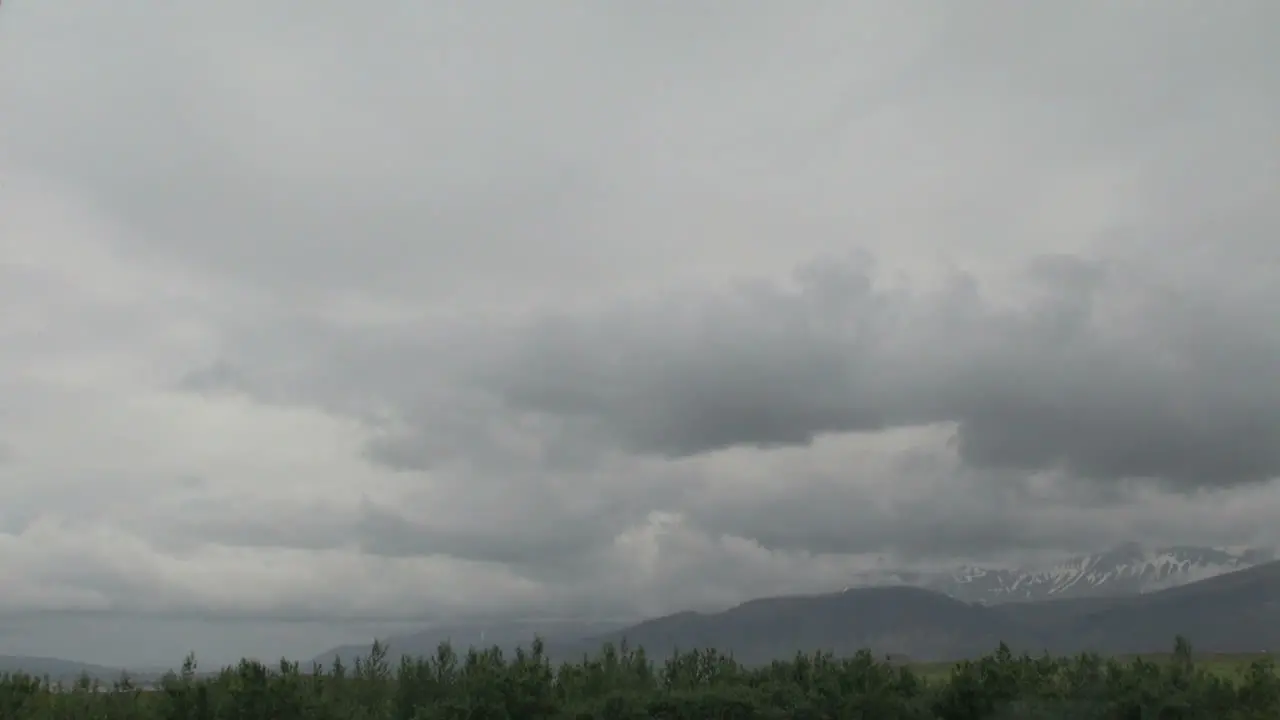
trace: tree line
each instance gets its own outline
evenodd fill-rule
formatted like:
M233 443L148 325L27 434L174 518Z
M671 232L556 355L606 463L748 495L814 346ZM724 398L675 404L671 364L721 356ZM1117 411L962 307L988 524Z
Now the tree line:
M886 720L1070 719L1075 720L1256 720L1280 718L1280 680L1270 660L1260 660L1227 676L1195 660L1186 641L1178 638L1170 661L1104 659L1095 655L1060 658L1016 655L1003 645L985 658L957 663L948 674L937 676L877 659L865 651L845 659L817 652L751 669L714 650L690 651L654 663L641 648L605 646L597 656L555 666L547 658L540 640L506 658L498 648L457 653L446 644L431 658L403 658L392 664L387 647L376 642L368 656L305 670L284 659L274 668L249 659L207 677L198 674L194 656L150 690L138 687L126 677L106 686L84 677L67 686L22 674L0 675L0 719L9 720L636 720L833 720L847 718Z

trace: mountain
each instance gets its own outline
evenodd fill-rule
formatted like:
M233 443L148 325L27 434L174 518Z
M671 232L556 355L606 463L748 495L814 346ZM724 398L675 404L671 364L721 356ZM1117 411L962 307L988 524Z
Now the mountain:
M430 656L446 640L460 651L470 646L499 646L506 654L542 635L552 660L559 662L597 653L603 644L643 646L650 658L658 661L674 652L713 647L752 665L823 649L844 656L866 648L878 656L919 661L951 660L987 654L1003 641L1016 651L1062 655L1088 651L1111 655L1169 651L1176 635L1186 636L1197 651L1215 653L1280 652L1280 561L1272 561L1171 587L1137 594L1058 597L1052 600L969 603L935 590L907 585L852 588L830 594L756 599L718 613L682 612L623 627L621 623L539 620L448 625L388 638L391 656ZM107 683L120 678L121 669L49 658L0 656L0 673L20 671L57 680L73 680L83 673ZM314 659L328 667L337 654L349 662L368 653L368 645L339 647ZM1128 561L1113 559L1112 566L1133 567L1132 558L1142 558L1148 566L1173 566L1173 562L1148 562L1153 554L1134 552ZM1118 577L1173 577L1136 570ZM130 673L143 683L159 677L159 673ZM1115 578L1101 571L1094 577ZM1096 569L1105 563L1087 564Z
M602 641L643 646L650 657L659 658L678 649L713 648L732 653L742 662L756 664L793 656L798 651L826 650L845 655L866 647L878 655L905 655L914 660L949 660L986 654L1003 641L1016 651L1062 655L1087 651L1105 654L1127 654L1169 651L1176 635L1186 636L1198 651L1221 653L1280 652L1280 562L1271 562L1175 587L1129 596L1067 598L1041 602L967 603L932 590L905 586L856 588L825 595L756 600L720 613L706 614L687 612L656 619L590 640L597 649Z
M722 612L709 614L687 612L648 621L583 643L594 651L604 642L643 647L650 658L659 660L678 650L713 648L730 654L746 664L759 664L805 652L823 650L846 656L868 647L880 655L903 655L914 658L955 659L987 653L1002 641L1031 650L1040 640L992 608L970 604L918 587L855 588L829 595L785 597L754 600Z
M988 604L1068 598L1107 597L1145 593L1176 586L1254 566L1277 559L1273 551L1251 548L1175 547L1148 549L1136 543L1127 543L1107 552L1070 558L1048 567L1011 569L965 566L950 572L930 573L878 570L855 578L856 585L906 584L927 588L967 602Z
M1186 636L1197 651L1218 653L1252 653L1280 651L1280 562L1272 562L1177 587L1134 597L1116 598L1106 605L1080 614L1058 626L1053 634L1057 648L1064 652L1076 652L1087 649L1105 653L1147 653L1168 649L1172 632Z
M845 655L867 647L878 655L905 656L918 661L955 659L985 654L1002 642L1019 651L1071 654L1086 651L1114 654L1168 651L1176 634L1187 636L1198 650L1213 652L1280 651L1280 561L1260 562L1269 555L1261 551L1186 547L1150 551L1128 544L1112 551L1068 560L1048 569L975 571L939 574L880 572L873 587L852 587L838 593L757 599L718 613L683 612L634 624L531 621L442 626L387 639L392 655L430 656L446 640L458 648L499 646L506 654L540 634L553 661L572 660L598 652L604 643L642 646L651 658L661 658L678 649L716 648L750 664L790 657L800 651L825 650ZM339 647L314 658L327 667L337 654L348 660L367 654L368 645Z
M77 679L83 674L103 682L109 683L120 679L124 669L45 657L0 655L0 674L11 673L23 673L37 677L47 677L54 681L72 681Z

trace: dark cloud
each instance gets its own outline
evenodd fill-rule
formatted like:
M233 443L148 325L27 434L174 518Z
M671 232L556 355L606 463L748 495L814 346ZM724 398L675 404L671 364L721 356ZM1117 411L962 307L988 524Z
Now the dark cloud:
M610 541L620 529L637 520L612 508L599 508L590 513L567 513L551 506L557 501L523 494L520 502L475 513L474 524L468 523L465 527L448 529L409 519L392 509L369 504L364 505L356 530L363 551L373 554L396 557L413 557L436 554L483 562L509 565L545 578L545 573L581 562L585 556Z
M242 371L224 360L218 360L207 366L185 373L176 384L178 388L185 391L209 394L235 392L251 392L254 388Z
M565 417L606 432L620 445L636 452L683 457L739 445L763 447L805 444L821 433L864 432L914 425L955 422L959 454L970 467L1030 471L1055 469L1093 479L1154 478L1185 488L1261 481L1280 473L1280 333L1264 316L1221 304L1210 287L1180 286L1139 266L1057 256L1034 261L1023 279L1034 288L1034 301L1009 309L983 296L974 279L958 275L943 291L910 291L884 287L865 263L822 260L797 273L794 288L758 283L717 294L534 322L504 352L483 363L476 379L501 395L512 410Z
M1279 4L1247 0L1206 11L1196 4L818 3L727 3L676 13L633 5L429 4L383 7L315 0L303 18L285 1L131 2L6 4L0 28L0 159L0 497L0 610L70 608L185 618L171 628L231 656L266 649L267 629L183 623L197 616L335 619L552 611L602 616L717 606L764 594L830 589L875 558L915 565L1091 549L1123 541L1274 544L1280 469L1277 305L1280 69L1273 37ZM189 643L162 632L96 633L69 623L34 631L25 648L113 662L121 651L172 662Z

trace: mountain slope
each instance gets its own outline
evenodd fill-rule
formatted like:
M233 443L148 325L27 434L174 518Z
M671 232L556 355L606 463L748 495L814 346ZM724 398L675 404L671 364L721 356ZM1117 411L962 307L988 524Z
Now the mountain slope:
M53 658L26 656L0 655L0 674L9 673L23 673L37 677L46 677L55 681L73 681L83 674L107 683L120 679L124 669Z
M916 659L955 659L985 653L1004 641L1012 646L1030 649L1040 644L1037 636L990 608L968 604L923 588L903 587L859 588L828 595L771 598L751 601L720 613L706 614L688 612L659 618L592 640L595 649L604 641L644 647L651 658L665 657L677 649L714 648L748 664L757 664L819 649L847 656L867 647L879 655L906 655Z
M878 655L905 655L914 660L947 660L986 654L1003 641L1015 650L1058 655L1089 651L1110 655L1169 651L1176 635L1186 636L1198 651L1226 653L1280 652L1280 562L1272 562L1163 590L1121 597L1080 597L1041 602L1014 602L990 605L969 604L933 591L905 586L851 589L828 595L774 598L749 602L721 613L705 614L687 612L652 620L579 644L579 650L595 651L603 641L643 646L651 657L661 657L678 649L717 648L751 665L789 657L800 651L828 650L844 656L866 647Z
M604 642L644 647L651 658L665 657L677 649L715 648L751 665L822 649L844 656L865 648L880 656L897 655L917 660L949 660L986 654L1003 641L1015 650L1059 655L1093 651L1111 655L1168 651L1176 635L1185 635L1200 651L1237 653L1280 650L1280 561L1219 573L1220 566L1254 557L1239 553L1220 556L1201 549L1156 553L1127 548L1070 566L1074 573L1047 574L1066 586L1043 601L984 603L969 603L935 590L903 585L855 588L832 594L758 599L718 613L682 612L622 628L579 623L515 623L443 627L390 639L392 655L432 655L441 642L451 640L456 648L497 645L507 652L541 634L554 661L569 660L597 652ZM1215 573L1213 577L1143 594L1115 595L1130 580L1161 582L1183 576L1196 567ZM338 649L348 659L368 652L367 645ZM1094 588L1095 595L1070 596L1084 587ZM315 659L328 665L333 651Z
M598 652L604 642L644 647L651 659L660 660L677 649L715 648L751 665L793 657L795 653L823 650L846 656L867 648L879 656L894 655L918 661L959 659L987 654L1003 641L1016 651L1062 655L1088 651L1114 655L1169 651L1176 635L1184 635L1199 652L1230 653L1280 652L1280 560L1167 589L1131 596L1069 598L1040 602L1012 602L989 605L969 604L935 591L905 586L850 589L832 594L758 599L718 613L682 612L619 629L612 623L530 621L442 627L390 639L392 654L433 655L439 643L450 639L459 650L473 644L498 645L508 651L540 634L547 638L548 653L556 662ZM119 678L120 669L47 658L0 656L0 673L19 671L70 681L83 672L107 682ZM341 649L345 660L368 653L364 645ZM316 659L328 665L332 651Z
M1185 635L1198 651L1222 653L1280 652L1280 562L1272 562L1186 585L1135 597L1117 598L1104 607L1082 614L1063 626L1055 635L1056 647L1063 652L1091 650L1107 653L1129 653L1156 652L1168 648L1172 634Z

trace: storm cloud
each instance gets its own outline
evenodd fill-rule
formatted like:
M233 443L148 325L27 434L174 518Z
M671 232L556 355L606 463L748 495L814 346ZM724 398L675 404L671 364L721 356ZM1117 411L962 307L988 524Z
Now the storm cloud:
M0 12L0 561L6 572L0 626L29 628L6 638L6 650L108 663L169 663L182 647L210 651L209 661L313 652L427 618L543 614L624 617L730 604L763 594L837 589L866 568L1029 560L1124 542L1280 545L1280 243L1280 63L1273 38L1280 11L1273 2L1049 5L989 2L602 4L589 6L362 4L236 0L202 4L9 1ZM165 638L124 643L101 622L165 623Z
M1153 478L1188 487L1263 481L1280 474L1280 332L1259 296L1226 305L1212 287L1180 283L1140 265L1056 256L1034 260L1023 281L1034 289L1035 300L1007 308L985 299L975 278L958 274L939 290L924 292L879 287L875 275L862 265L827 261L805 266L791 287L761 283L706 296L533 323L481 375L513 408L573 419L605 431L627 450L679 458L740 445L767 447L811 442L816 435L951 423L959 456L971 467L993 470L1056 470L1091 479Z

